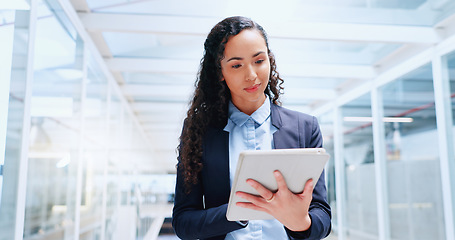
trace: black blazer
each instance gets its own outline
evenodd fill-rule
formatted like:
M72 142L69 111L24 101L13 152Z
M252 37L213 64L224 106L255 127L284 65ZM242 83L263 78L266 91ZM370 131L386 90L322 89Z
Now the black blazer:
M229 161L229 133L221 129L209 128L204 136L202 161L203 166L198 183L193 185L190 193L186 195L181 169L177 169L177 178L172 223L177 236L183 239L224 239L227 233L242 228L241 224L226 220L227 205L230 194ZM276 149L295 148L309 148L322 147L322 137L316 117L289 110L271 103L271 123L278 129L273 136L274 145ZM290 239L321 239L329 234L331 227L331 210L327 200L324 173L323 171L313 191L313 198L309 209L309 213L312 220L312 224L309 230L302 232L294 232L285 228Z

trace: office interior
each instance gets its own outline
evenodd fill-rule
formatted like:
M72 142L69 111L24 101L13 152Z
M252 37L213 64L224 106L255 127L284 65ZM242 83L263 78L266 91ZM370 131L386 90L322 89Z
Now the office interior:
M256 20L268 33L279 71L284 80L283 106L317 116L322 131L325 148L331 157L325 168L328 197L332 210L332 231L328 239L351 240L378 239L382 240L437 239L455 240L455 180L454 133L455 59L455 0L290 0L286 1L118 0L16 0L0 2L0 240L27 239L34 240L71 239L94 240L117 239L176 239L170 226L177 159L176 147L203 51L203 43L211 27L227 16L244 15Z

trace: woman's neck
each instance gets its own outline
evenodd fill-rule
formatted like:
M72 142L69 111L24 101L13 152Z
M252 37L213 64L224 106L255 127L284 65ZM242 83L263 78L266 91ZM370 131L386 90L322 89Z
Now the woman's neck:
M248 104L245 104L245 102L239 103L237 103L233 100L231 100L236 107L242 112L250 116L253 113L263 105L265 100L267 99L265 94L264 93L263 98L259 99L256 101L248 102Z

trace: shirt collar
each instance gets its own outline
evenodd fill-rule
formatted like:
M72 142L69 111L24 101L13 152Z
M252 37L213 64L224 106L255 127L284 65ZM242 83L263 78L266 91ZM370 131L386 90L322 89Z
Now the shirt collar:
M269 97L266 94L266 98L264 102L261 107L254 112L251 116L251 117L254 121L260 125L262 125L270 116L271 110Z
M229 132L234 126L233 124L234 124L240 127L243 126L248 119L253 119L257 124L262 125L270 116L271 109L270 108L270 101L268 96L266 94L266 98L264 102L260 108L259 108L254 112L250 116L240 111L232 102L233 101L229 101L228 112L229 117L228 122L229 123L225 126L224 130Z

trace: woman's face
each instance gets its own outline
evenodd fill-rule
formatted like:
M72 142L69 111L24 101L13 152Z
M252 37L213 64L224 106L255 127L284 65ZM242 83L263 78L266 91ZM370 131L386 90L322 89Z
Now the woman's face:
M224 57L221 61L221 66L223 78L230 90L233 104L241 111L249 115L259 108L263 103L265 99L264 92L268 84L270 72L270 63L268 55L268 51L265 40L259 31L255 29L247 29L242 31L238 34L229 38L225 46Z

